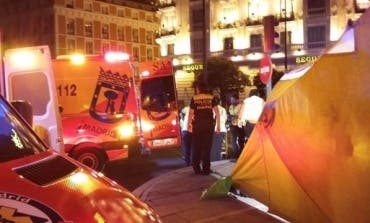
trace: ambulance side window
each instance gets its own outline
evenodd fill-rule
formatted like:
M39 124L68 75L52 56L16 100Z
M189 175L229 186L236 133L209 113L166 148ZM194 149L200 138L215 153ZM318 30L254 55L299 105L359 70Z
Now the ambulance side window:
M4 162L37 153L46 150L46 147L41 143L40 143L38 138L32 133L30 128L26 124L17 118L19 117L14 113L10 109L1 99L0 101L0 158L0 162Z
M33 114L39 116L44 115L47 111L47 106L50 100L47 77L44 73L40 72L36 72L32 73L19 75L11 75L11 86L23 86L21 87L12 87L13 100L24 100L30 102L32 106L33 110Z

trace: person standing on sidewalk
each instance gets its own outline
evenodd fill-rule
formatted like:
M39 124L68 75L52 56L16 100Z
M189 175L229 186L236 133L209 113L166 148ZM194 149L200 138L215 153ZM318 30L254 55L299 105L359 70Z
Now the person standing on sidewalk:
M212 95L207 92L205 83L201 81L197 81L195 84L196 88L196 93L191 99L189 115L188 120L188 128L192 128L192 146L193 150L192 157L192 164L195 174L200 174L209 175L211 171L210 166L210 155L212 144L213 134L214 132L219 133L220 119L218 108L215 99ZM217 127L215 131L215 129L215 123ZM203 168L201 170L200 164Z
M220 116L220 133L216 133L216 131L213 135L213 139L211 151L211 161L217 161L222 159L221 155L222 149L223 144L224 146L224 141L226 136L227 128L226 129L227 114L226 109L222 106L221 105L221 101L220 99L216 97L216 101ZM217 126L214 127L217 128Z
M254 128L254 127L258 120L262 112L264 104L264 99L260 97L257 89L252 89L249 94L249 97L248 97L244 99L242 108L239 114L239 118L243 124L242 127L244 129L245 137L245 141L247 142Z
M238 158L242 149L244 145L244 131L239 122L239 113L241 109L242 105L239 100L239 98L237 94L233 94L230 98L230 105L228 110L229 112L230 125L231 141L231 145L232 151L231 158L236 159Z
M186 166L190 166L191 164L191 153L192 135L191 130L192 129L188 129L188 120L190 107L191 106L187 105L182 109L181 108L180 117L180 122L182 141L181 145L182 147L182 154L185 161ZM190 127L191 128L191 124Z

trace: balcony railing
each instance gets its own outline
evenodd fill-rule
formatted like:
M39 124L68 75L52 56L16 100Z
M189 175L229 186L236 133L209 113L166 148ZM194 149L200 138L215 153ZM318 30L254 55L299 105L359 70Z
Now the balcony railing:
M162 9L160 8L175 7L176 5L177 4L173 1L169 1L171 2L162 2L161 4L161 2L157 4L157 8Z
M257 49L253 48L254 49L249 48L247 49L231 49L219 51L209 53L211 57L223 57L228 58L232 56L242 55L246 55L252 52L262 52L262 48Z
M285 13L283 12L277 15L276 16L279 22L289 21L293 21L295 18L294 13L291 13L287 14L287 15L285 19Z
M262 17L252 18L253 17L249 17L247 18L242 21L242 25L247 26L263 25L262 24Z
M228 29L237 28L238 26L237 22L229 23L225 23L218 21L220 22L216 23L215 28L220 29Z
M212 51L210 55L213 57L226 57L235 56L239 55L244 56L250 53L256 52L263 53L263 47L261 46L254 46L256 47L252 47L245 49L226 49L221 51L213 52ZM303 50L304 50L304 45L302 44L288 44L287 47L288 51ZM284 48L284 47L283 45L281 49L278 50L282 51Z
M262 25L262 17L258 16L259 17L248 17L248 18L237 21L235 21L231 23L225 23L220 21L215 24L214 27L216 29L229 29L238 28L242 26L251 26ZM292 18L289 17L288 20L289 21L294 19L294 17Z
M179 33L179 30L177 29L173 29L169 30L165 29L162 29L156 32L156 38L158 38L166 36L177 35L175 34Z
M304 48L304 44L288 44L287 46L289 47L286 49L293 50L291 51L296 50L303 50Z

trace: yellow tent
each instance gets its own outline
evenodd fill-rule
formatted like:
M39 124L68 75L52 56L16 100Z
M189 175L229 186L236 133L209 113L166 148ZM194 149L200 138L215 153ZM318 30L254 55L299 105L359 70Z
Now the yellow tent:
M370 11L368 10L343 35L338 43L322 55L312 66L302 68L284 75L274 88L268 98L261 117L232 172L232 179L235 186L248 196L252 197L268 206L270 211L292 222L370 222Z

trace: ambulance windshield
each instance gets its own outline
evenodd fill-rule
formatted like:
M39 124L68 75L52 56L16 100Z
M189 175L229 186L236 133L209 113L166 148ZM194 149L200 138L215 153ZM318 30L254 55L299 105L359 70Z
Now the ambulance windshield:
M147 111L150 117L155 120L159 120L167 117L172 110L176 110L176 98L174 86L174 81L172 76L164 76L166 77L161 77L150 79L143 80L141 86L142 104L142 108Z
M9 105L1 96L0 99L0 162L5 162L27 156L42 152L48 150L45 146L32 130Z

